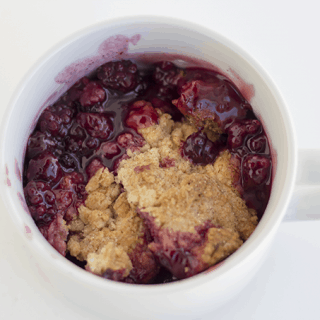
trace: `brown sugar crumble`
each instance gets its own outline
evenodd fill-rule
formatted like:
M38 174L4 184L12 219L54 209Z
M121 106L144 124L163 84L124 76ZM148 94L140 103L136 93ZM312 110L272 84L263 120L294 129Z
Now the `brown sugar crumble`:
M69 230L73 233L68 242L68 249L71 255L82 261L87 260L86 269L98 275L103 275L107 272L120 272L122 279L126 278L134 268L130 255L139 244L139 250L150 256L154 255L161 261L161 254L169 238L177 235L181 238L188 236L199 238L194 241L191 248L197 262L197 267L192 271L187 265L181 275L181 271L176 272L176 276L189 276L219 262L239 248L255 229L258 220L255 210L249 209L234 186L235 169L231 161L231 154L227 151L223 151L212 165L198 166L181 157L180 150L181 143L198 130L189 123L174 122L169 114L162 114L159 118L159 124L140 129L139 132L147 142L142 150L134 152L128 150L129 159L121 161L116 177L106 169L100 168L86 186L88 196L85 202L79 209L79 217L69 224ZM150 229L153 240L146 243L146 224ZM205 239L200 239L199 232L200 228L207 228ZM153 267L156 261L149 261Z
M218 157L215 163L205 166L196 166L181 157L179 150L181 140L185 140L196 129L188 124L176 124L171 120L169 115L165 114L160 117L158 125L139 130L150 146L148 151L132 155L130 159L123 161L120 165L116 180L123 185L128 194L127 199L131 206L147 212L151 216L155 218L155 223L159 226L181 231L195 232L194 227L199 226L209 220L214 224L223 228L228 228L237 233L244 241L248 238L257 224L257 218L254 210L248 209L236 190L233 186L233 176L230 161L231 155L226 150ZM169 157L175 162L175 166L164 167L160 164ZM136 170L143 167L148 167L148 170Z
M108 270L118 271L121 272L123 277L127 277L132 269L133 266L129 256L135 249L138 245L146 250L149 250L144 243L144 225L142 220L130 206L127 200L126 192L120 193L120 185L115 183L113 174L106 169L100 168L87 184L86 189L88 196L84 206L79 207L79 217L69 225L69 229L76 233L70 237L68 244L68 249L71 255L81 261L86 260L87 264L86 268L95 274L102 275Z

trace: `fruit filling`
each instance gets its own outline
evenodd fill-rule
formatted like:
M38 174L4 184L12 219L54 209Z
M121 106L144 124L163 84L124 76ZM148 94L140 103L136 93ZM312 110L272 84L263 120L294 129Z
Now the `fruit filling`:
M43 236L60 254L87 271L110 280L139 284L155 284L175 281L193 276L224 260L241 246L254 231L266 208L271 192L272 161L268 140L261 122L255 116L251 106L231 81L217 72L199 68L180 68L168 61L157 62L141 69L132 60L110 61L101 66L88 77L83 77L52 105L43 110L28 141L25 158L23 180L25 197L30 213Z

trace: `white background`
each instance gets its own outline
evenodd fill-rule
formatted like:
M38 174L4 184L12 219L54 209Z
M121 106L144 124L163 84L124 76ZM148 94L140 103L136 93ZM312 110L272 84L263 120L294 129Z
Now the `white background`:
M266 1L252 0L195 0L163 0L159 1L131 0L112 0L108 1L96 0L57 0L53 1L37 0L0 0L0 120L4 117L5 110L17 84L30 67L48 50L59 41L82 28L109 18L138 14L153 14L180 18L194 22L213 29L234 41L258 60L276 82L288 105L295 124L299 148L320 148L320 105L319 101L320 47L320 2L316 0L270 0ZM320 319L320 220L306 222L286 222L281 225L274 242L269 257L258 274L237 299L209 315L204 319L255 319L259 320L282 319ZM36 266L32 257L25 248L10 219L0 199L0 319L39 319L98 320L102 318L63 300L56 291L47 287Z

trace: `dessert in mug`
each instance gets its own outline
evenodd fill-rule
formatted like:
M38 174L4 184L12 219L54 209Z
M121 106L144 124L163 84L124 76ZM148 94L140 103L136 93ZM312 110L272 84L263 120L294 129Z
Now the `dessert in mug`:
M130 60L107 62L87 77L82 78L52 105L43 110L28 141L24 166L24 194L31 214L42 234L54 248L67 258L88 271L108 279L130 283L144 284L169 282L193 276L222 261L239 248L251 235L262 216L269 200L271 188L272 161L268 140L262 125L255 115L250 104L230 80L215 71L199 68L180 68L168 61L161 61L140 69Z

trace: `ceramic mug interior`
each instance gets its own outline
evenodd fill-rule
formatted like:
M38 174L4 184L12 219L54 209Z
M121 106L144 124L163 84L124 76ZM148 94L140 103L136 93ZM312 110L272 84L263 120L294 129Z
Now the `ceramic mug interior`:
M11 217L45 272L59 290L68 298L104 314L113 315L132 315L131 311L141 307L140 319L148 318L150 314L192 316L209 308L220 305L240 291L257 269L285 212L294 183L297 159L294 134L291 118L283 100L269 76L250 56L237 46L219 34L188 22L171 19L154 17L136 17L108 21L81 31L56 46L37 63L23 80L14 95L4 120L1 138L1 172L4 182L1 192ZM24 199L21 178L25 148L27 140L41 111L53 102L78 79L93 70L100 64L111 60L138 57L145 61L149 59L151 54L161 60L165 57L183 65L192 65L201 60L214 66L233 81L250 101L255 112L264 124L273 151L274 167L272 192L266 211L256 230L244 245L217 269L179 282L153 286L128 285L104 280L80 269L58 254L41 235L29 214ZM188 56L183 62L179 55ZM124 302L127 308L121 308Z

